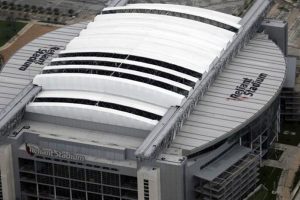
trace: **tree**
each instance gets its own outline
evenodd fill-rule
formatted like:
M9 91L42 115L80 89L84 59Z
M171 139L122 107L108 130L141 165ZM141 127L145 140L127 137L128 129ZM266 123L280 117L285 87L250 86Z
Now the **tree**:
M17 10L20 11L21 11L23 6L21 4L17 4Z
M25 12L29 12L29 7L31 7L27 4L24 5Z
M38 6L39 13L44 13L44 9L45 11L44 7L40 6L39 8Z
M24 14L24 19L27 20L29 19L29 14L27 13Z
M16 20L13 12L10 12L9 15L6 20L7 20L9 26L12 27L13 32L16 33L17 29L16 24Z
M31 9L33 13L36 13L38 11L36 6L32 6Z
M1 53L0 56L0 66L1 70L4 64L4 57Z
M73 9L69 9L68 11L69 15L73 15L74 14L74 10Z
M37 8L37 6L33 5L31 7L32 10L36 10Z
M47 14L50 14L48 15L52 14L52 8L51 7L47 7L46 11L47 9Z
M58 8L54 8L54 13L55 15L59 15L59 9Z

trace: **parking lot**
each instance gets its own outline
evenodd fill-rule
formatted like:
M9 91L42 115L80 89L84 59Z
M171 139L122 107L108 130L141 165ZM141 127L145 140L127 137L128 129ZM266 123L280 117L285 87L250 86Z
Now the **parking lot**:
M6 0L1 0L2 4L0 14L3 17L11 16L19 19L26 20L32 19L47 22L53 22L65 24L70 24L82 21L86 21L92 19L96 15L101 12L101 10L109 4L109 0ZM3 1L5 1L7 5L3 5Z

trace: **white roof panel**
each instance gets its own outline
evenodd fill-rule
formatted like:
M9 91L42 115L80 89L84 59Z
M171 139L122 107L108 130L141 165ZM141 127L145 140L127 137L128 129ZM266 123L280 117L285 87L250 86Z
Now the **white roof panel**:
M92 92L104 93L114 95L122 96L154 104L163 107L169 107L173 105L180 105L185 98L184 96L161 88L146 84L138 82L125 79L121 79L116 77L95 75L91 74L43 74L35 76L33 83L37 85L42 86L43 90L70 90ZM156 97L154 101L153 97Z
M56 103L32 102L27 105L26 110L27 112L36 113L55 116L93 122L111 124L119 126L123 126L138 129L146 130L150 130L156 125L158 121L149 119L132 114L125 112L120 111L106 108L99 107L86 105L65 103Z
M233 38L235 34L229 31L223 29L199 22L183 19L175 19L169 16L164 16L147 14L125 13L110 15L100 15L96 17L95 21L89 24L87 30L83 31L79 37L73 39L67 47L62 53L73 52L93 51L117 53L135 55L163 61L178 65L183 67L201 72L207 71L209 66L213 60L217 57Z
M163 116L171 106L180 106L186 100L185 96L193 90L192 83L174 77L184 78L195 83L199 81L196 77L205 75L213 61L221 55L236 35L234 32L203 22L165 15L140 13L120 13L116 14L104 14L98 16L79 35L72 40L60 54L69 53L92 52L92 56L76 54L55 58L51 61L72 61L67 64L59 63L45 67L44 70L57 69L71 69L75 68L90 69L99 69L98 74L78 73L59 73L51 72L37 75L32 83L42 87L42 92L36 97L59 98L70 98L79 99L84 98L95 101L100 100L135 108L158 115ZM158 121L145 117L107 108L73 103L52 102L31 102L26 111L31 112L77 119L147 130L151 130ZM238 28L240 18L208 10L174 5L161 5L161 9L167 9L176 12L181 12L213 20ZM103 65L84 63L86 64L70 63L77 60L90 61L103 61L125 63L151 69L158 70L158 73L150 73L146 71L129 69L118 67L111 67ZM65 38L52 35L43 42L53 39L59 45ZM100 57L106 53L119 54L116 58ZM160 6L156 4L149 4L149 9L155 9ZM123 55L132 55L132 58L138 61L125 59ZM173 78L159 74L159 71L171 74ZM197 135L198 139L212 137L208 135ZM72 34L72 30L65 30L64 35ZM135 5L142 8L146 5ZM123 77L119 76L119 72L123 73ZM208 128L204 124L203 128ZM217 132L212 135L221 133Z
M138 9L159 10L164 10L193 15L209 19L223 23L238 28L240 28L241 24L238 24L241 19L241 18L231 15L211 10L195 7L185 6L181 5L163 4L128 4L127 6L121 7L112 7L106 8L103 10L107 10L128 9Z
M59 91L43 91L39 93L36 97L39 98L68 98L81 99L85 99L97 101L101 101L113 103L130 107L138 109L143 110L162 116L167 112L167 108L162 107L144 102L120 96L113 95L101 93L96 93L79 91L61 90Z
M118 67L114 68L105 66L85 65L60 65L55 68L56 69L74 69L78 68L85 69L96 69L110 71L125 73L134 75L159 81L175 86L181 88L185 90L190 91L192 88L186 85L170 80L166 78L161 77L150 74L145 73L127 69L119 68ZM74 58L73 60L75 60ZM82 60L84 60L83 58Z
M90 60L105 61L111 62L115 62L133 65L140 66L144 68L147 68L156 70L164 72L175 75L176 76L181 77L194 82L197 82L198 79L194 77L177 71L163 67L156 65L140 62L136 61L113 58L101 57L89 57ZM73 60L84 60L88 57L81 57L77 56L79 57L68 57L56 58L52 59L52 62L58 61ZM50 66L46 66L43 70L47 70L60 68L63 66L51 65ZM70 65L65 65L65 67L69 66Z
M123 53L131 55L136 55L159 60L179 65L184 67L198 72L203 73L208 70L209 66L218 55L208 54L201 53L199 50L190 46L186 46L177 42L173 43L167 40L161 40L153 38L149 38L142 36L137 36L133 35L129 36L113 35L107 35L97 38L90 39L80 38L76 38L72 40L69 44L66 49L69 50L78 50L86 48L91 49L96 49L100 52L112 52Z

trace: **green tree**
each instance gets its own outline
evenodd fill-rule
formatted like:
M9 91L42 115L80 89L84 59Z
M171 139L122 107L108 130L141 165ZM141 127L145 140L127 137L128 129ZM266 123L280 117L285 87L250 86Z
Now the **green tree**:
M1 53L0 56L0 68L1 70L4 64L4 57Z
M74 14L74 10L73 9L69 9L68 12L70 16Z

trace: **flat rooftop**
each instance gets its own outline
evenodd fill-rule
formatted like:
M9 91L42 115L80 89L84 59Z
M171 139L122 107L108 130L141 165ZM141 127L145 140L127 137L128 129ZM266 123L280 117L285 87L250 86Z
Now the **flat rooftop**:
M104 147L110 147L122 149L133 149L133 150L137 149L144 139L143 137L137 137L108 132L85 129L76 127L66 126L51 123L29 120L23 120L21 124L18 126L17 130L26 125L30 125L30 129L23 130L23 132L28 132L35 133L39 135L43 138L49 138L59 140L63 140L72 142Z

